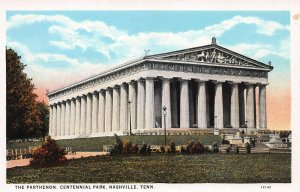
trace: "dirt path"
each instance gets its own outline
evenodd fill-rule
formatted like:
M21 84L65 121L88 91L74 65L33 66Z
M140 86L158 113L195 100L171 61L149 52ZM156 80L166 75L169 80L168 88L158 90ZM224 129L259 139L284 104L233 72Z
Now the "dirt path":
M72 154L66 155L67 159L78 159L78 158L94 156L101 155L106 155L109 153L105 152L77 152L76 154ZM11 160L7 161L7 168L11 168L19 166L28 166L29 164L30 159L19 159L17 160Z

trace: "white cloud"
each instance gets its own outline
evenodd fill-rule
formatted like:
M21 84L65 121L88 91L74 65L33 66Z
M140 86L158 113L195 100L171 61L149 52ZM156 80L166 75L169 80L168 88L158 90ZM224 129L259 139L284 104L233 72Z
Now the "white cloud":
M20 25L28 24L38 22L49 22L56 23L48 29L50 34L55 34L59 35L60 39L55 41L49 41L49 44L64 49L73 49L78 47L84 50L91 48L101 53L109 59L112 59L112 53L118 56L127 59L131 59L132 55L139 56L143 55L143 50L152 48L151 54L160 52L160 47L162 46L168 51L196 46L203 44L209 44L212 36L220 37L227 31L240 24L252 24L256 26L256 32L265 35L270 36L274 35L277 30L289 30L289 27L274 21L269 21L263 20L257 17L247 17L237 16L223 21L217 24L212 25L199 30L191 30L177 33L167 32L155 33L157 32L144 33L142 32L137 34L131 35L113 26L107 24L101 21L92 21L88 20L76 22L67 17L59 15L50 16L42 15L14 15L8 22L9 28L16 27ZM109 42L105 41L107 38Z
M266 44L247 44L243 43L234 45L225 45L227 48L242 54L244 54L250 57L257 59L261 59L268 56L272 55L274 56L278 56L288 60L290 59L290 44L288 39L285 39L274 45Z
M45 86L51 89L67 84L84 77L97 73L113 64L119 64L143 55L145 49L152 49L150 53L151 54L198 46L200 45L209 44L212 36L221 37L224 33L241 24L251 25L255 25L257 33L262 35L271 36L280 30L289 30L289 26L283 25L277 22L263 20L257 17L248 17L236 16L213 25L197 30L192 30L180 32L141 32L137 34L130 34L114 26L105 23L101 21L92 21L88 20L82 21L75 21L65 16L59 15L50 16L44 15L16 15L11 17L7 22L8 30L23 25L44 22L50 22L52 25L48 28L48 32L59 37L53 40L49 41L49 45L68 50L79 48L83 50L92 49L102 54L108 59L108 63L90 63L87 61L83 61L78 58L70 58L63 54L43 53L32 53L26 46L16 42L9 42L9 45L19 50L23 55L24 63L28 63L28 70L35 81L37 86ZM228 48L257 59L260 59L269 55L275 55L289 59L289 40L283 40L276 47L266 44L249 44L223 45ZM68 64L72 67L64 72L60 69L42 66L40 62L58 63L63 62ZM62 76L65 81L60 81Z

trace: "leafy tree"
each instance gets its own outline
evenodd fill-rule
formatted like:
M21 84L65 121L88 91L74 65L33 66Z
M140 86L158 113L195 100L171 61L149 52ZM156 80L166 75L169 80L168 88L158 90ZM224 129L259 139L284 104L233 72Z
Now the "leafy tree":
M36 130L35 132L37 137L46 137L44 136L48 135L49 127L49 108L47 104L43 101L41 102L37 102L37 111L38 121L36 125Z
M26 65L20 62L21 57L12 49L6 49L6 96L7 100L6 107L7 137L11 139L12 138L17 138L32 137L34 134L34 128L37 124L38 120L36 99L37 95L33 93L34 85L31 80L24 71Z

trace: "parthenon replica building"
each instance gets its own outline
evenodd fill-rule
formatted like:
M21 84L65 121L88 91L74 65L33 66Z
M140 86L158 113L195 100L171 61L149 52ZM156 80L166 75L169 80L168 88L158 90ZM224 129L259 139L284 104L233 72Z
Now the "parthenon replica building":
M267 129L266 104L266 85L268 85L268 72L272 71L271 63L265 64L217 45L216 39L212 37L212 43L208 45L171 52L153 55L147 55L142 58L120 65L88 78L48 93L50 109L50 120L49 135L58 139L110 136L115 133L119 135L137 133L141 134L158 131L166 127L168 131L185 130L224 129L228 128L239 129L246 128L255 129ZM258 102L255 94L258 90Z

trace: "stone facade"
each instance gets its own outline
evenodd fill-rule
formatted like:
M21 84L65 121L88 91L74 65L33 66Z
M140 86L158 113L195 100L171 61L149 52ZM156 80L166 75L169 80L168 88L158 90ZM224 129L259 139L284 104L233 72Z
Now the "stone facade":
M162 128L165 124L167 129L185 129L189 128L198 129L215 128L219 129L226 128L241 128L246 126L251 129L267 129L266 110L266 85L268 85L268 73L274 68L268 64L264 64L217 45L214 38L212 44L204 46L144 57L121 65L65 87L48 93L50 109L50 121L49 135L59 139L66 138L89 137L108 136L116 133L120 135L124 134L149 131ZM258 123L256 117L256 91L258 91ZM166 107L165 115L161 108Z

